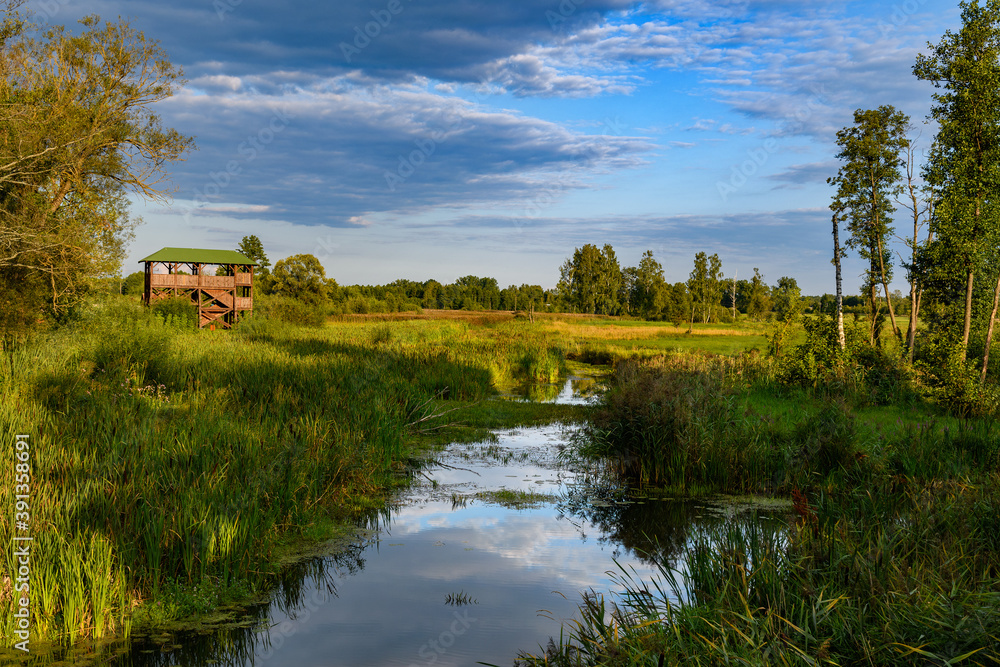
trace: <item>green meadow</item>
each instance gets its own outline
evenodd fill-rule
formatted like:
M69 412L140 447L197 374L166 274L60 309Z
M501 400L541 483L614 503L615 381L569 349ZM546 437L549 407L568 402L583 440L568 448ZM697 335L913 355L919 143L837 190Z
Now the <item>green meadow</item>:
M31 620L33 638L66 641L128 633L132 627L188 623L234 601L246 601L272 587L283 566L303 549L344 534L384 506L387 491L407 481L425 448L443 440L484 438L489 428L572 418L571 408L485 400L499 389L530 381L552 381L563 371L564 352L552 335L514 318L393 322L344 321L317 328L301 328L266 319L249 320L233 332L193 330L158 317L130 300L96 302L81 321L4 352L0 369L0 416L7 452L15 451L14 434L30 436ZM0 589L4 643L13 644L15 596L8 576ZM3 465L0 505L14 508L15 468ZM0 517L0 539L9 545L16 531L12 512ZM4 572L18 571L12 549L2 555Z
M952 411L890 350L824 358L805 329L745 324L685 327L600 317L458 312L339 317L319 327L301 327L260 316L230 332L194 330L123 299L95 301L81 320L4 351L0 368L0 421L12 452L14 434L28 434L31 454L32 626L37 636L60 642L125 635L137 629L181 628L221 622L225 611L265 595L299 556L375 522L393 489L405 484L435 447L454 441L482 441L494 429L559 421L584 423L573 454L613 480L683 496L739 494L788 499L794 508L784 528L739 521L686 545L678 566L663 562L659 588L621 574L627 593L620 598L584 597L579 617L545 653L521 658L527 664L605 665L718 664L996 664L1000 622L1000 431L992 417ZM607 372L610 389L594 408L495 399L499 393L535 392L572 372ZM7 580L0 595L5 643L13 644L15 598ZM13 507L14 467L4 466L0 502ZM508 492L485 500L521 506L538 500ZM17 531L12 516L2 516L0 535L8 544ZM6 551L4 570L17 571L12 552Z

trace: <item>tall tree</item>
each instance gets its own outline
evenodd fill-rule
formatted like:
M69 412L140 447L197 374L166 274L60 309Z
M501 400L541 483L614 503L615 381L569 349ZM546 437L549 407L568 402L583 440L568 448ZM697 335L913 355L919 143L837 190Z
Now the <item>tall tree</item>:
M715 306L719 305L721 298L722 264L717 254L709 256L704 252L700 252L695 255L694 267L689 277L687 285L692 297L692 322L696 313L700 315L703 323L709 323Z
M771 311L771 307L770 290L764 281L764 277L755 266L754 271L754 275L749 282L749 286L747 298L747 313L749 317L755 321L760 321L765 315Z
M933 203L929 191L917 180L916 149L912 140L905 150L905 182L903 198L896 200L911 213L913 224L913 236L904 240L910 248L910 262L903 265L907 269L910 288L910 309L906 343L909 360L913 362L917 333L917 328L923 288L921 272L917 263L922 245L918 239L924 222L932 217ZM926 244L933 242L933 230L930 230Z
M647 250L643 255L638 266L632 269L634 277L630 294L630 303L633 307L635 313L646 319L651 319L659 315L664 306L666 283L664 277L662 265L656 261L651 250Z
M573 257L566 260L560 269L559 293L567 300L575 312L594 314L616 314L619 310L619 295L622 283L622 272L613 249L609 244L600 249L589 243L580 248L575 249Z
M128 194L165 200L165 167L193 146L192 140L164 127L151 107L170 96L180 81L181 71L172 65L160 47L124 22L103 24L93 15L82 20L83 30L75 35L58 26L36 35L17 13L13 3L9 3L0 34L0 296L7 287L37 296L36 286L45 284L50 308L57 313L73 304L87 288L90 277L115 273L135 222L128 214Z
M889 104L874 110L857 110L854 114L854 126L843 128L837 135L837 142L841 149L837 157L844 162L837 175L827 181L838 187L831 207L835 212L842 211L846 217L850 234L846 244L856 249L861 256L869 262L866 281L873 310L872 333L875 329L874 319L878 316L877 285L881 284L893 332L901 342L902 336L896 323L889 288L889 281L892 275L892 260L888 245L889 237L893 230L890 224L894 213L893 198L902 192L901 175L902 158L901 153L910 145L906 133L910 123L907 116Z
M776 317L780 320L787 322L794 322L802 313L804 306L801 296L801 291L795 279L790 277L781 277L772 292Z
M937 256L951 260L964 283L964 305L961 342L963 359L967 356L972 322L975 276L982 263L982 254L993 241L1000 214L994 195L1000 187L1000 13L1000 0L987 0L982 7L977 0L960 2L962 26L957 34L947 30L937 45L928 44L931 53L918 56L912 72L920 79L930 81L937 90L930 116L940 127L923 174L935 191L936 204L932 221L935 243L942 247ZM999 274L993 295L1000 296L1000 278ZM995 308L990 318L990 331L995 317ZM989 363L986 352L983 363Z
M258 271L262 274L266 275L269 271L270 263L260 239L255 235L249 235L243 237L236 250L246 256L258 263Z

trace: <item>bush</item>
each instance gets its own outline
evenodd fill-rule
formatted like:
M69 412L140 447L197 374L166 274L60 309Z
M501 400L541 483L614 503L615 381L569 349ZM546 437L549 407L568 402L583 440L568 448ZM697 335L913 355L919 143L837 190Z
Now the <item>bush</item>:
M188 297L181 296L155 301L150 307L152 314L158 322L166 326L179 329L191 329L198 326L198 312L197 307Z
M313 305L291 297L281 296L270 296L256 300L254 316L300 326L317 327L323 326L326 321L326 309L324 304Z

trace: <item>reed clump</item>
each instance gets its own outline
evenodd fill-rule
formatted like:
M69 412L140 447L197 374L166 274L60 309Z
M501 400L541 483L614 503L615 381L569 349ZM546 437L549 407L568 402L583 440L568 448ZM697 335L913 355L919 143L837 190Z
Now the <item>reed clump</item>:
M498 321L474 328L465 322L401 321L371 325L347 322L319 328L295 326L279 318L251 318L231 332L184 330L170 320L123 299L110 299L88 308L81 322L0 354L0 428L6 451L13 451L13 435L27 433L31 441L32 638L67 641L127 633L133 623L157 623L205 611L232 598L244 598L269 587L280 572L279 559L296 541L318 538L336 522L381 503L386 488L402 482L413 455L407 445L410 432L438 423L432 399L480 400L504 383L535 376L549 377L561 369L563 353L552 337L525 323ZM0 556L0 629L7 644L13 641L12 549ZM0 465L0 507L14 507L14 468ZM0 539L9 545L15 532L12 511L0 516Z
M959 484L936 488L862 488L841 496L799 496L795 516L787 526L774 526L751 517L703 531L688 540L673 562L660 565L660 576L652 581L638 579L631 571L620 570L617 577L625 592L611 601L593 593L584 597L578 618L558 643L553 641L543 655L523 654L520 665L601 665L732 664L895 665L996 664L1000 659L1000 553L996 548L996 526L1000 487L995 477L976 486Z
M923 399L911 376L877 359L812 359L803 364L746 354L729 358L689 355L619 363L612 386L577 445L581 453L605 462L610 472L631 482L667 487L683 494L758 492L791 496L794 506L786 526L737 519L725 527L703 531L672 551L657 550L662 570L659 582L640 581L623 571L624 595L614 600L588 594L567 634L541 654L521 656L524 665L807 664L997 664L1000 660L1000 441L995 419L958 417Z

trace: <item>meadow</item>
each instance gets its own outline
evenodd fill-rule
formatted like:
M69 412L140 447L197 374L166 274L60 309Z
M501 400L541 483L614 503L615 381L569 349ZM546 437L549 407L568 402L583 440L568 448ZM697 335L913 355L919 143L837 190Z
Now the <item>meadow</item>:
M233 332L192 330L185 321L157 315L126 299L105 299L92 304L80 321L3 352L0 362L0 425L11 465L0 466L0 506L15 507L15 434L30 436L31 638L64 641L128 634L133 626L166 627L208 615L233 602L249 600L272 587L283 567L303 549L340 536L384 507L387 491L406 482L420 464L423 449L443 439L486 437L489 428L570 418L567 406L538 406L485 400L499 389L527 381L551 381L563 371L564 353L550 335L514 318L396 322L340 321L321 328L301 328L262 318L247 321ZM14 552L8 548L1 557L0 630L8 647L15 642ZM13 511L0 516L0 539L10 545L16 532Z
M626 593L615 599L586 594L578 618L545 652L525 655L523 665L805 664L884 665L998 664L1000 655L1000 426L992 415L956 415L933 399L940 398L890 351L853 350L824 367L806 345L777 358L749 351L735 356L677 354L619 362L612 386L579 438L577 453L628 485L672 490L676 495L745 494L791 498L794 507L787 526L775 529L746 516L687 542L674 562L661 562L659 582L633 580L630 572L619 572Z
M609 478L682 496L748 494L793 499L794 515L780 532L738 522L688 543L678 565L664 562L660 588L622 576L628 591L622 599L583 598L580 617L546 653L523 657L526 664L879 664L995 664L1000 622L1000 431L991 417L956 417L887 352L835 362L800 347L812 335L802 327L783 332L782 354L772 355L778 327L746 323L688 328L611 318L541 314L433 312L337 317L320 327L295 327L265 316L249 320L232 332L195 330L121 298L95 302L81 320L2 353L0 369L0 416L7 452L14 451L14 433L28 433L31 442L32 624L34 635L62 642L127 634L137 628L179 628L220 620L222 610L267 593L300 555L376 522L391 489L405 484L437 445L488 439L492 429L557 421L586 421L572 455L594 464ZM595 408L492 400L499 393L553 382L572 369L610 373L611 389ZM4 644L12 645L14 597L9 576L0 587ZM14 469L1 472L0 504L13 507ZM0 537L9 543L16 530L10 513L0 517ZM10 550L1 557L4 572L17 571Z

